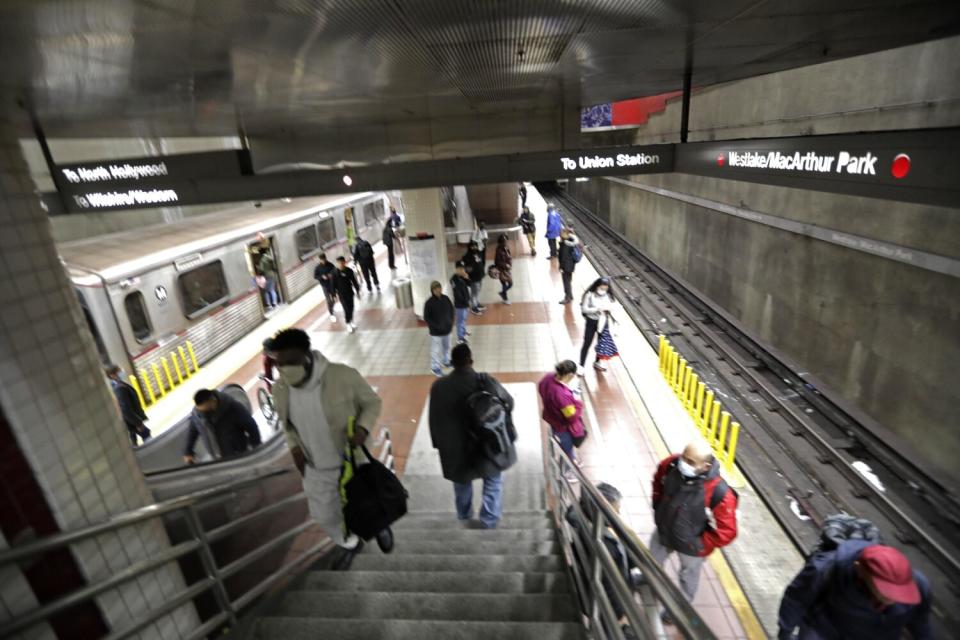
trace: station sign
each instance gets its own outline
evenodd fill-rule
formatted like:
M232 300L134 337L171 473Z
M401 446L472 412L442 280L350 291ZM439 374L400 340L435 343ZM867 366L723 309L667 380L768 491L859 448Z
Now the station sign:
M596 176L627 175L669 172L673 170L674 152L674 144L653 145L577 150L556 152L523 154L511 158L510 171L512 180L533 180Z
M237 177L252 174L249 150L226 150L175 155L99 161L57 166L53 167L53 178L68 212L83 212L195 204L192 194L176 186L187 180Z
M886 199L956 206L960 200L960 186L955 178L960 175L960 164L956 153L960 140L959 130L921 130L864 134L851 134L694 143L678 146L675 168L677 172L744 181Z

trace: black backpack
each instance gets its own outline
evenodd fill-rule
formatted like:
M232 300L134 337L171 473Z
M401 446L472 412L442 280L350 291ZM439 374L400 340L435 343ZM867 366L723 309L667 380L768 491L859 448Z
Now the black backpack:
M360 261L367 262L373 258L373 252L372 247L369 242L364 240L360 240L357 249L357 256Z
M368 540L406 514L408 493L394 473L370 454L366 447L361 447L369 462L360 466L356 466L354 448L350 447L350 461L354 474L342 487L344 503L343 508L344 521L348 529L364 540Z
M517 458L512 444L517 437L511 421L509 412L503 401L493 391L486 374L477 374L479 388L467 397L466 402L471 422L471 434L478 451L499 469L504 470L511 466Z

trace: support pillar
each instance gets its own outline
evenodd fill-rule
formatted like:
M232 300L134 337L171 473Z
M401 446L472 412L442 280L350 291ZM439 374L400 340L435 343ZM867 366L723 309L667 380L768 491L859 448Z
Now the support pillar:
M0 118L0 272L0 446L4 462L19 461L4 479L2 544L13 545L51 534L102 522L117 514L152 503L152 497L137 463L73 287L58 256L48 216L42 208L20 148L19 136L30 132ZM75 577L82 585L108 578L130 565L171 547L163 525L157 520L73 545L72 552L48 557L48 571L35 571L30 561L0 574L0 616L12 616L78 587L65 576ZM163 604L183 588L184 582L177 563L171 563L99 596L85 615L88 623L119 631L137 617ZM186 604L142 631L135 638L184 638L200 624L192 604ZM72 609L56 624L84 636L71 622ZM23 637L42 637L43 626L24 631Z
M430 283L435 280L443 284L445 294L451 295L449 281L441 188L428 188L424 189L405 190L401 192L405 215L405 225L407 234L406 243L410 266L414 311L417 317L422 317L423 306L430 294ZM427 240L416 240L418 234L434 236Z

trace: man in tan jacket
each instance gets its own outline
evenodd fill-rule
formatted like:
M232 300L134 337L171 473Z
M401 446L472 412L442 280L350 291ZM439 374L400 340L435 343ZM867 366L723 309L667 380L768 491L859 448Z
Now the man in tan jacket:
M381 409L381 400L359 372L345 364L329 362L319 351L311 350L309 336L301 329L285 329L273 338L272 348L281 377L274 387L274 399L280 421L296 465L301 474L311 516L344 551L337 563L337 568L346 569L364 544L357 536L346 531L343 521L339 481L343 458L348 441L348 427L351 417L354 421L354 434L350 443L358 447L367 441L374 428ZM391 552L393 545L392 531L388 527L376 535L378 544L385 553ZM358 460L364 456L358 450Z

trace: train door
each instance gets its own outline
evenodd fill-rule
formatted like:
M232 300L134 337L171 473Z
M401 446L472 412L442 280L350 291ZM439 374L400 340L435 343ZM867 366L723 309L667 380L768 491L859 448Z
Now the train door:
M279 262L274 237L267 237L259 233L257 239L248 245L247 249L248 267L258 289L262 306L266 314L280 306L284 301L280 275L282 273Z
M348 251L352 252L352 249L355 243L357 231L354 219L354 207L346 207L344 210L344 217L346 237L347 239Z
M105 344L93 318L86 300L80 289L75 289L85 320L93 337L100 357L101 363L105 365L111 362L110 356L107 351Z

